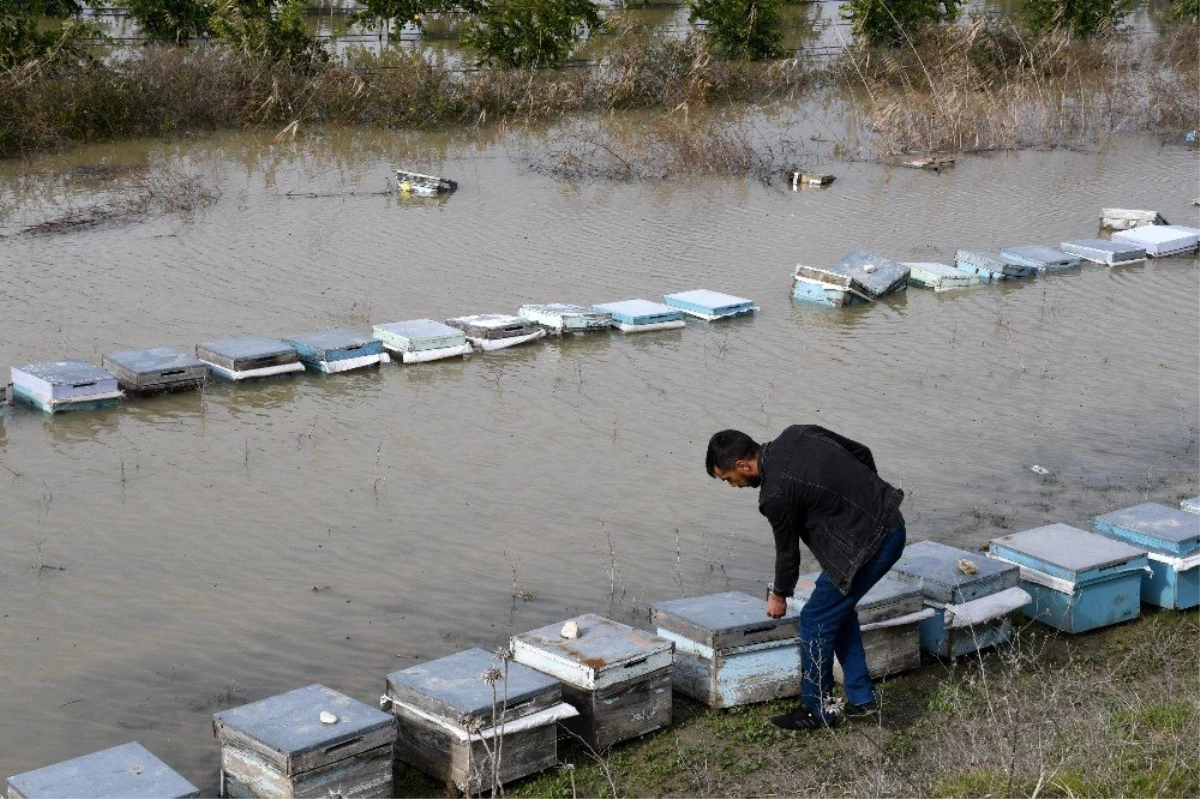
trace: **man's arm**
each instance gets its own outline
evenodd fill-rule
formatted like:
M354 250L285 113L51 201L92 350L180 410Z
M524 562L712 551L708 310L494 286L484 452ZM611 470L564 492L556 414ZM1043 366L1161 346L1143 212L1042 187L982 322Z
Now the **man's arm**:
M826 435L833 441L847 451L866 466L874 473L878 474L873 456L869 448L864 445L852 440L839 435L831 431L825 430Z
M772 592L776 596L785 598L793 595L801 564L800 543L800 531L803 527L804 518L784 497L774 496L765 500L759 509L771 524L775 541L776 554L775 563L775 574Z

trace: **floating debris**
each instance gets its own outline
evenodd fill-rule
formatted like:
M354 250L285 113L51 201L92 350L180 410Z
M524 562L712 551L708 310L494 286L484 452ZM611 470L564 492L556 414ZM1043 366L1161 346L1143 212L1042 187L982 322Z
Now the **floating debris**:
M625 333L647 332L659 330L684 328L686 324L683 319L683 312L666 305L641 299L628 300L598 304L591 306L595 310L610 315L614 327Z
M1017 262L1000 254L980 251L960 250L956 252L955 266L960 269L977 274L984 280L991 282L1009 279L1033 277L1037 272L1034 267Z
M902 264L910 269L908 281L910 285L930 289L938 293L981 284L981 278L977 274L948 265L934 262L906 262Z
M1161 257L1196 252L1200 241L1200 229L1175 225L1149 225L1112 233L1112 242L1145 248L1148 257Z
M703 289L665 295L664 302L669 306L691 316L708 321L712 321L752 313L757 310L752 300Z
M372 331L374 336L381 340L385 349L404 363L418 363L465 356L473 351L463 331L440 322L428 319L418 319L375 325Z
M377 365L384 361L383 345L381 341L342 329L332 329L323 331L290 336L283 339L284 343L294 346L300 360L305 366L326 374L342 372Z
M1120 266L1143 262L1147 254L1145 248L1122 243L1118 241L1109 241L1101 239L1084 239L1074 241L1062 242L1061 247L1063 252L1079 257L1090 262L1110 266Z
M1188 498L1181 501L1180 506L1182 510L1196 514L1200 514L1200 496Z
M1170 223L1156 211L1112 208L1103 208L1100 213L1100 229L1123 230L1148 225L1166 225Z
M1139 617L1142 578L1148 563L1145 550L1063 524L1053 524L991 540L988 549L989 557L1020 568L1021 588L1033 596L1033 602L1021 610L1027 617L1070 633L1080 633Z
M203 386L208 374L208 366L197 358L169 346L149 349L116 351L107 353L103 356L102 365L116 374L121 388L131 395L145 395L198 389Z
M1097 517L1093 520L1093 529L1098 533L1148 550L1150 574L1143 579L1141 586L1141 602L1165 608L1184 609L1200 606L1200 515L1156 503L1144 503Z
M200 790L137 742L131 742L7 778L7 796L22 799L45 799L61 797L93 797L97 799L123 799L129 797L162 797L166 799L181 799L200 796Z
M456 191L458 187L457 182L448 178L420 173L402 169L396 169L397 189L401 194L409 194L420 197L432 197Z
M611 317L605 313L577 305L556 303L550 304L528 304L520 306L517 316L535 323L555 334L566 334L600 332L607 332L611 326Z
M198 358L209 366L214 374L227 380L238 381L304 371L304 366L300 361L296 348L283 342L257 335L244 335L196 345L195 351Z
M899 165L910 168L921 169L936 171L955 166L955 157L947 155L929 155L901 161Z
M545 329L530 321L517 316L498 314L481 314L447 319L447 324L463 331L474 348L483 351L491 351L508 348L547 336Z
M1039 245L1019 245L1002 248L1000 252L1000 256L1016 263L1032 267L1039 273L1051 273L1078 267L1082 264L1080 258L1050 247Z
M14 400L21 400L48 413L102 409L116 405L122 396L117 376L105 370L80 360L68 359L60 361L32 363L10 369Z
M789 170L785 173L793 191L799 190L801 186L816 187L828 187L836 180L835 176L829 174L806 172L793 168Z
M1050 470L1037 464L1031 466L1031 470L1036 474L1043 476L1050 474Z

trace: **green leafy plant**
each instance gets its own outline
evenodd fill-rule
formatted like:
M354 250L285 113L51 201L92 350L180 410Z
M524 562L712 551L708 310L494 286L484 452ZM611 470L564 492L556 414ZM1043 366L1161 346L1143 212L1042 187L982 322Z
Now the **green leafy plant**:
M0 0L0 68L8 68L34 61L59 61L85 57L83 44L103 38L100 31L95 25L78 19L85 5L96 5L98 0L85 3L78 0ZM44 22L47 17L59 20L57 24Z
M1172 14L1176 19L1194 24L1200 20L1200 0L1175 0L1172 4Z
M307 34L303 20L304 0L217 0L211 18L212 29L221 40L249 57L274 63L288 63L295 67L308 68L329 58L319 43Z
M873 47L888 47L900 45L911 39L924 26L953 21L957 16L962 0L850 0L841 10L842 17L850 22L855 38Z
M689 22L704 22L704 37L717 53L727 60L744 61L758 61L777 57L782 54L782 31L779 13L780 0L689 0Z
M171 44L180 44L189 40L209 36L212 32L211 22L212 4L201 0L123 0L132 18L136 20L142 32L150 41Z
M601 27L603 23L597 4L592 0L490 0L481 5L475 18L464 31L462 38L465 44L477 51L480 64L512 68L560 68L577 43L588 33Z
M1030 0L1028 7L1028 18L1030 26L1035 32L1043 33L1059 29L1081 38L1089 38L1113 31L1130 12L1127 0Z
M409 23L420 29L423 25L424 18L429 15L458 11L474 14L480 10L481 4L478 0L414 0L360 0L361 10L355 13L354 20L363 23L389 22L399 28Z

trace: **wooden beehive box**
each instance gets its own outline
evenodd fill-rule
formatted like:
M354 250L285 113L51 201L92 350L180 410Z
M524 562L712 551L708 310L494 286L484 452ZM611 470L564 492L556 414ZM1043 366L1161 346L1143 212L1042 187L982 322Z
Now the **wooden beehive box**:
M594 304L592 309L608 314L611 318L611 324L619 330L626 333L645 332L668 329L676 329L685 327L682 312L667 305L640 299Z
M675 643L674 685L677 690L713 708L729 707L797 695L799 691L800 653L797 637L799 630L797 613L789 612L779 620L766 617L764 600L738 591L664 602L651 606L651 621L658 635Z
M295 348L281 341L257 335L244 335L197 344L195 349L197 357L209 366L214 374L224 379L238 381L304 371L304 366L300 361Z
M1000 252L1001 256L1014 262L1032 267L1040 274L1056 272L1078 267L1082 264L1080 257L1068 254L1056 249L1041 245L1017 245L1003 248Z
M910 670L920 665L919 623L934 615L934 610L925 607L923 596L918 588L889 574L884 576L856 605L870 677L877 678ZM802 605L810 597L819 573L800 576L795 589L795 606L789 600L789 606L798 613Z
M14 398L24 401L48 413L83 410L94 410L115 405L122 396L116 375L86 362L71 359L61 361L32 363L17 367L10 367Z
M1093 529L1101 534L1124 541L1137 547L1146 549L1151 572L1142 582L1142 602L1160 607L1184 609L1200 606L1200 515L1156 503L1144 503L1097 517L1093 521Z
M518 316L533 322L556 334L573 334L609 331L611 324L611 317L606 313L577 305L558 303L549 304L527 304L519 307Z
M416 363L465 356L472 351L463 331L440 322L428 319L418 319L375 325L372 334L383 343L384 348L404 363Z
M973 273L944 264L933 262L908 262L904 264L910 269L908 281L910 285L930 289L938 293L980 284L981 280L978 274Z
M935 610L934 615L919 624L921 647L934 654L948 658L957 657L1007 642L1011 634L1011 611L1029 604L1033 599L1019 587L1019 571L1017 567L990 559L980 553L972 553L932 541L924 541L908 546L891 571L899 580L915 585L921 592L927 605Z
M546 335L546 331L535 323L517 316L498 314L479 314L447 319L446 324L464 331L471 344L478 349L485 351L503 349L541 338Z
M671 721L672 666L674 646L670 641L594 614L588 614L572 620L578 627L578 638L564 638L562 622L512 637L511 645L515 660L561 681L565 700L577 709L581 715L565 723L567 728L582 738L592 749L599 751L667 725Z
M996 281L1019 278L1027 278L1036 275L1036 269L1027 265L1017 263L997 253L965 250L957 250L955 258L955 266L960 269L977 274L985 281Z
M198 389L203 386L209 367L197 358L169 346L147 349L114 351L103 355L102 365L117 375L120 387L130 394L141 395Z
M557 724L579 713L562 699L562 684L557 680L514 661L506 664L493 654L476 648L388 674L381 705L396 716L398 724L396 757L472 795L491 788L494 776L501 785L557 765ZM501 738L501 757L494 762L493 755ZM493 762L499 763L498 774L493 774Z
M1140 612L1142 578L1147 567L1146 550L1063 524L1054 524L997 538L989 543L988 556L1019 567L1022 587L1033 597L1033 602L1021 610L1024 614L1038 621L1071 633L1079 633L1137 618Z
M197 788L137 742L132 742L10 777L7 781L7 796L11 799L43 799L70 797L78 799L180 799L200 796Z
M848 276L835 274L826 269L800 264L795 267L793 275L792 297L797 300L835 307L844 307L857 304L874 302L874 298L861 283Z
M282 340L295 348L300 361L307 367L326 374L341 372L377 365L383 360L383 344L380 340L341 329L332 329L317 332L288 336Z
M1099 239L1082 239L1064 242L1060 245L1063 252L1072 255L1079 257L1090 262L1110 266L1119 266L1143 262L1146 258L1146 248Z
M315 684L213 715L214 733L221 743L221 797L389 797L393 788L393 748L397 733L394 717L321 685Z
M1162 257L1195 252L1200 242L1200 229L1176 225L1147 225L1113 233L1111 238L1113 242L1144 248L1149 257Z
M665 304L693 317L711 321L752 313L756 310L753 302L748 299L709 290L702 289L669 294L664 297Z

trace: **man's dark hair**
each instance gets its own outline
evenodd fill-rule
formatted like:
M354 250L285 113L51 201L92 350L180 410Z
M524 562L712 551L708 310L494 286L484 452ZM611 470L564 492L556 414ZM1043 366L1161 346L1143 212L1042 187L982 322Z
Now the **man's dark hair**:
M758 443L741 431L729 429L721 431L713 435L709 442L706 457L706 469L709 477L716 477L714 469L719 468L724 472L733 469L737 460L747 460L757 456L760 448Z

